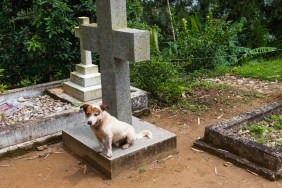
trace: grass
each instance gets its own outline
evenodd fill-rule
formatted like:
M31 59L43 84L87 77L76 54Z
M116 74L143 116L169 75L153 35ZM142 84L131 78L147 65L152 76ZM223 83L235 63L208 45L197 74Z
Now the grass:
M244 134L243 135L257 142L265 145L269 147L276 148L282 144L282 138L281 140L282 132L282 114L279 115L272 115L272 116L268 118L264 118L261 122L243 127L239 132Z
M207 90L215 88L214 89L222 90L228 88L232 88L231 86L223 84L218 84L205 81L201 81L199 82L192 82L187 85L187 89L188 88L192 89L198 87L202 87Z
M281 58L279 59L267 61L261 61L255 60L247 63L242 66L235 67L231 68L228 72L231 72L239 76L244 77L248 77L260 79L264 80L268 80L275 81L275 80L282 81L282 60Z

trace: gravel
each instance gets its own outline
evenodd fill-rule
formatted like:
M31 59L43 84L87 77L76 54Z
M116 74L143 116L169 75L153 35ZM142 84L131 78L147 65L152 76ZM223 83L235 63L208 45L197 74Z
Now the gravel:
M206 81L214 83L231 85L232 86L239 87L246 90L254 90L260 93L266 93L264 94L271 93L276 90L277 91L281 91L282 93L282 83L277 81L265 81L257 79L249 78L242 78L228 74L225 75L225 76L218 78L213 78L203 79Z
M17 99L11 101L10 99L8 103L7 103L15 109L12 113L8 110L0 112L0 127L3 127L12 125L18 122L24 121L33 120L37 118L49 116L53 114L59 113L67 110L71 110L75 108L75 107L68 103L62 102L60 100L56 100L47 95L42 95L44 96L40 96L32 98L25 98L21 97Z

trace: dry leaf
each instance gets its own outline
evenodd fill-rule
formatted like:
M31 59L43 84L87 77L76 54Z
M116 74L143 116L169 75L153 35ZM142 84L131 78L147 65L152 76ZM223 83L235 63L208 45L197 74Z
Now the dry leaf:
M196 152L200 152L200 153L204 152L204 151L193 148L190 149Z
M87 170L87 165L84 165L83 169L83 173L86 174Z

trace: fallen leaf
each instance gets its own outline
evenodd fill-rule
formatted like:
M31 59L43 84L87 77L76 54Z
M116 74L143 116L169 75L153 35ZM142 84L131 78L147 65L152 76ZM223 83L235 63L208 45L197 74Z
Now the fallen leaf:
M219 119L225 114L221 114L221 115L216 118Z
M83 169L83 173L86 174L87 170L87 165L84 165Z
M193 148L190 149L196 152L200 152L200 153L204 152L204 151Z

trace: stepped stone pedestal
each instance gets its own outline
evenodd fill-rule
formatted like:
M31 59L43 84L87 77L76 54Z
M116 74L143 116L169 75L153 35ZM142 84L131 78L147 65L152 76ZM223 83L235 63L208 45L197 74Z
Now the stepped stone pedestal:
M146 129L152 131L153 138L151 139L145 137L136 141L133 145L131 145L128 149L124 150L120 147L113 146L113 158L106 158L106 150L102 153L98 153L99 144L96 138L86 123L78 125L76 127L63 131L63 140L64 146L83 159L89 163L100 172L107 176L108 178L112 178L124 171L133 168L137 168L141 165L148 164L152 162L163 158L176 153L176 135L165 130L143 121L137 118L133 117L133 126L137 133L142 130Z
M75 66L77 67L75 72L71 72L70 81L64 83L63 88L64 92L71 96L75 97L76 98L81 101L90 101L96 99L101 98L102 94L101 85L101 76L99 72L98 73L98 69L97 65L90 64L90 65L79 64Z
M79 100L84 102L89 101L100 98L102 97L101 80L101 75L98 71L98 66L93 64L92 63L92 58L91 51L85 50L83 46L83 37L81 34L81 26L85 24L89 24L89 18L85 17L81 17L79 20L80 24L79 22L80 27L76 27L76 31L75 36L79 38L80 38L81 63L76 65L76 71L71 73L70 77L70 81L64 83L63 88L64 92L73 97L74 97Z

